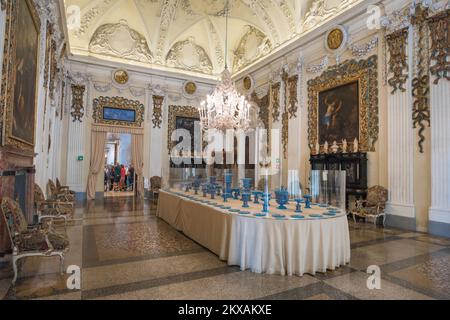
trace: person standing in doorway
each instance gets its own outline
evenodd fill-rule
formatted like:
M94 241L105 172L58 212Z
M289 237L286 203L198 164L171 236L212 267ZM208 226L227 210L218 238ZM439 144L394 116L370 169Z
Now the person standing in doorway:
M118 162L116 165L114 169L115 173L114 171L114 191L120 191L119 186L120 181L121 177L121 167Z
M125 165L121 165L120 170L120 189L121 191L125 191L125 182L126 174L126 170L124 166Z
M135 173L134 169L132 165L129 166L128 174L129 188L131 188L131 191L134 191L134 177Z

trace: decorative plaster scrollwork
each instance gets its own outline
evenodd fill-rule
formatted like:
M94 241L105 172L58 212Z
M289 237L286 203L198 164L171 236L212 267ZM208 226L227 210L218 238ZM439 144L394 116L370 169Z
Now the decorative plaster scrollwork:
M213 66L209 56L206 52L205 49L195 43L195 39L193 37L189 37L189 38L183 41L179 41L173 45L166 57L166 62L167 66L172 67L179 68L191 71L195 71L204 73L211 74L213 70Z
M145 95L145 88L138 88L131 86L129 88L130 93L135 97L141 97Z
M388 35L386 37L388 48L390 54L389 65L389 70L393 75L388 81L389 85L393 88L391 94L394 94L398 89L402 92L406 91L405 85L408 78L408 67L406 50L408 35L408 29L404 28Z
M105 83L93 82L94 89L99 92L104 93L109 92L113 87L112 83Z
M427 125L431 126L430 111L430 101L429 97L430 93L430 85L429 68L427 52L428 51L427 42L427 26L426 21L428 14L428 9L420 4L415 7L415 11L411 18L411 22L415 29L417 37L417 74L412 83L412 91L414 100L413 105L413 119L414 129L419 128L418 134L419 136L419 140L418 144L420 153L424 153L424 147L425 137L424 133Z
M162 121L163 107L164 100L164 96L153 96L153 118L152 120L153 124L153 128L161 128Z
M96 30L90 41L89 48L90 52L99 54L103 54L145 63L153 63L153 56L149 48L147 41L144 36L129 27L126 20L121 20L119 23L102 25Z
M233 71L236 72L244 68L250 64L254 61L266 55L272 51L272 45L270 39L262 32L253 26L247 25L247 30L240 40L236 50L235 49L234 54ZM256 51L249 56L249 52L255 48L248 48L248 42L256 43Z
M82 119L84 115L84 102L83 100L86 87L82 85L73 85L71 86L72 90L72 108L71 115L73 118L73 122L77 121L82 122Z
M440 80L444 78L450 81L450 9L449 9L432 17L428 18L428 22L432 42L431 45L431 62L435 62L430 68L431 74L436 77L433 84L438 84Z
M352 51L352 55L358 58L364 57L365 56L371 53L374 49L378 47L379 41L379 39L377 35L370 40L366 43L362 45L358 45L352 44L349 45L349 49Z
M327 56L325 56L321 61L320 63L315 65L311 65L306 68L306 71L309 73L315 74L320 73L328 67L329 63L329 57Z

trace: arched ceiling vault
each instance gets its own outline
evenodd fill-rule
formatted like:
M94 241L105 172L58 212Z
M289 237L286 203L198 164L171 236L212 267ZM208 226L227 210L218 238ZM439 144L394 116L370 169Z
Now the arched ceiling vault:
M102 59L139 65L143 64L154 67L174 69L180 72L187 71L207 75L218 75L225 67L225 26L226 0L65 0L71 52L76 55L91 56ZM309 30L322 21L340 13L361 0L230 0L230 19L228 65L234 74L263 57L268 55L279 46ZM71 19L79 11L79 20ZM80 23L70 23L76 20Z

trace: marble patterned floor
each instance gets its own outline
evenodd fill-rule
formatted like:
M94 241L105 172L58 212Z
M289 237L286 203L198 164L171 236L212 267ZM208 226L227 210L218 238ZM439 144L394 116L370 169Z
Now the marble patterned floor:
M11 271L8 263L0 261L0 299L55 299L71 300L149 299L153 300L168 299L245 299L324 300L347 299L450 299L450 239L438 238L424 234L392 229L377 228L370 224L349 222L352 247L352 259L349 265L326 274L306 275L302 277L286 277L274 275L264 275L241 271L236 267L230 267L208 251L173 229L155 216L155 212L150 203L137 201L131 198L106 198L100 202L77 207L75 219L66 230L72 245L66 257L66 266L72 265L81 266L82 290L69 291L66 285L68 275L61 275L58 270L58 259L29 258L23 265L16 287L10 287ZM381 290L368 290L366 284L368 277L366 270L369 265L381 266L382 275Z

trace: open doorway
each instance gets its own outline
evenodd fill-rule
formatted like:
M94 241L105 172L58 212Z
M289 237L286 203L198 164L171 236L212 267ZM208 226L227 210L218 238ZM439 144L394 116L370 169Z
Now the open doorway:
M135 196L136 188L136 175L134 167L132 165L132 138L131 134L124 134L108 133L105 144L104 184L105 197L131 197Z

